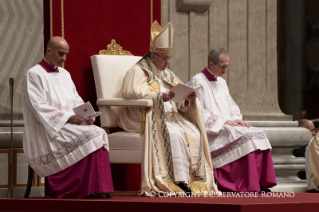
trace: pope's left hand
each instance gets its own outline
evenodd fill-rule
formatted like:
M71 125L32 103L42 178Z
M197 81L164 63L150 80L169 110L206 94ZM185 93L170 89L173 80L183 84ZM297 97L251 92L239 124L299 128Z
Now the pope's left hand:
M190 101L194 101L195 100L197 96L195 92L191 93L188 97L187 95L187 100Z
M96 119L95 118L91 118L93 119L86 120L82 123L85 125L93 125L93 123L94 123Z
M242 120L239 120L239 119L235 121L238 125L249 127L251 127L251 125L247 123Z

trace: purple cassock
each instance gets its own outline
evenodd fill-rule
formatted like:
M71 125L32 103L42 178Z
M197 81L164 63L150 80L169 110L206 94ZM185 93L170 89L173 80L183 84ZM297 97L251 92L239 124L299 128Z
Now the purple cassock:
M109 158L109 154L107 150L103 148L100 148L75 164L62 171L47 177L52 197L59 198L83 198L91 194L100 193L110 193L114 191L113 186Z
M270 149L266 150L257 150L248 154L237 160L214 170L214 176L218 183L218 190L225 192L259 192L263 188L269 188L277 185L273 165Z

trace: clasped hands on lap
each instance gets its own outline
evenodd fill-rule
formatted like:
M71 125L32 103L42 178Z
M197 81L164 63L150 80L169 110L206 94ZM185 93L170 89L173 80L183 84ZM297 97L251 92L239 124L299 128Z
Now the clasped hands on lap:
M240 126L247 127L251 127L251 125L247 123L242 120L239 119L234 121L230 120L226 120L225 123L225 124L229 125L233 127L234 126Z
M67 123L79 125L93 125L94 121L95 123L95 118L90 119L86 120L88 119L84 119L76 115L72 115L67 122Z

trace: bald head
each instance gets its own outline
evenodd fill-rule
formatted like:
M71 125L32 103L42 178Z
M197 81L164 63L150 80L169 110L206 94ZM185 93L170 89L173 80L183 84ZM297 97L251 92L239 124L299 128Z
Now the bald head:
M69 46L67 42L64 38L56 36L57 37L52 37L48 42L46 51L45 58L48 62L55 66L62 66L63 62L66 60L66 56L69 52Z
M53 37L48 41L47 45L47 49L50 48L54 49L55 48L60 44L67 44L67 41L63 38L58 36L54 36L56 37Z
M312 134L313 135L315 135L315 128L313 122L309 120L305 119L302 119L298 121L299 125L297 126L302 127L303 127L309 130Z

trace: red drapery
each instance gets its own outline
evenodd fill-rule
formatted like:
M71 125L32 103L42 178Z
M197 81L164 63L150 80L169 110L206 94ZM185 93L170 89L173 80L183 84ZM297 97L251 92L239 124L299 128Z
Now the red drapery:
M51 36L62 36L67 40L70 46L70 52L64 65L70 73L75 84L78 92L85 102L90 101L97 111L95 86L90 57L106 47L113 39L126 50L130 51L133 55L142 56L149 51L150 37L150 28L152 21L156 20L161 24L161 0L63 0L43 0L44 10L44 38L45 46ZM115 190L138 190L140 185L140 165L113 165L112 167L114 186ZM99 125L99 120L97 120L97 125ZM117 177L115 173L119 174Z

